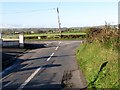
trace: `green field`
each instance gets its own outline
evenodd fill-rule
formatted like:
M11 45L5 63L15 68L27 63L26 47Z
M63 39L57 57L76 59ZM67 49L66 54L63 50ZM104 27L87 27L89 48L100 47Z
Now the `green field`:
M65 32L60 35L60 33L48 33L44 34L46 33L40 34L24 34L25 40L70 40L68 39L72 40L77 39L81 39L85 37L86 33L82 33L78 32L80 33L74 32L70 33L72 32ZM17 34L11 35L13 34L9 35L5 34L1 37L4 39L19 39L19 34Z
M66 33L62 33L60 36L60 33L53 33L49 34L51 33L45 34L26 34L24 35L26 40L70 40L83 39L86 35L86 33L74 33L64 32Z
M3 40L4 38L7 39L18 39L19 37L19 35L2 35Z
M53 34L26 34L23 36L28 37L41 36L54 36L61 35L59 33L55 34L57 33ZM86 33L72 33L64 32L66 33L62 33L62 35L86 35Z

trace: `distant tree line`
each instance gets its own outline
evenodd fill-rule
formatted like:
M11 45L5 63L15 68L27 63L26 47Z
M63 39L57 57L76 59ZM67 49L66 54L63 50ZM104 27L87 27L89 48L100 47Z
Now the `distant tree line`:
M2 34L17 34L21 33L28 34L36 34L51 33L59 33L59 29L57 28L2 28L4 29L0 28L0 31L2 31ZM65 27L60 29L62 30L60 31L64 32L73 33L71 32L76 33L82 32L87 33L90 31L91 27L79 27L67 28ZM106 28L109 28L116 29L117 27L117 25L107 25L110 26ZM95 28L103 28L107 26L95 26L97 27L92 27Z

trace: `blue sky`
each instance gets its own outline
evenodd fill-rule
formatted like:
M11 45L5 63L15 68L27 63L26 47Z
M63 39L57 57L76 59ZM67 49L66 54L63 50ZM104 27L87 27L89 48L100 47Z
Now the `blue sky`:
M0 13L1 19L0 26L2 25L8 27L8 26L11 27L58 27L57 15L56 8L59 7L61 26L62 27L73 27L90 26L103 25L105 22L106 21L109 23L113 24L117 24L118 22L118 3L116 2L61 2L60 4L57 2L2 2L2 8L0 9Z

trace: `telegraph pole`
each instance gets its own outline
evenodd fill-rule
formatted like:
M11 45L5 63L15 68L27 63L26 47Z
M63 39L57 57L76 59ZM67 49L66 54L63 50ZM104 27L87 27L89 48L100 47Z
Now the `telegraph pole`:
M59 14L59 9L57 8L58 20L59 29L60 35L60 39L61 37L61 26Z

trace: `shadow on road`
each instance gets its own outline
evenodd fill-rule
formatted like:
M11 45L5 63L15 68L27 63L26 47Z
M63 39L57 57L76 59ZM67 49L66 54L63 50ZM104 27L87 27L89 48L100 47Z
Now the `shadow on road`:
M50 84L48 85L44 85L32 87L24 88L21 90L65 90L61 88L61 84ZM13 84L12 86L11 84L11 87L7 87L2 89L3 90L17 90L17 88L12 88L12 87L17 86L19 86L17 84ZM69 88L69 90L70 90L70 89Z
M21 90L62 90L61 84L53 84L55 83L54 78L55 78L57 73L54 73L48 77L40 79L39 78L36 80L31 81L33 82L28 83L28 85L27 85ZM2 90L17 90L17 88L23 83L15 84L17 83L13 83L3 88ZM46 68L55 67L61 66L61 64L50 64L49 65L45 65L41 66L42 68L42 69L40 73L42 73ZM33 68L28 68L20 70L17 72L21 71L30 70L40 68L38 67L31 67ZM10 83L12 81L9 81L5 82L7 81L3 82L3 85ZM13 80L14 82L14 79Z
M25 60L24 61L37 60L46 59L50 57L51 56L42 56L44 57L33 58ZM59 56L52 56L52 58L55 58L58 57L56 58L60 57L64 57L73 56L75 55L63 55Z
M27 50L36 49L41 48L45 48L45 44L36 44L30 43L32 44L26 43L25 42L24 48L20 48L17 46L3 46L2 49L2 70L3 70L8 67L14 64L15 61L16 63L16 59L20 54L24 54L27 53ZM30 52L33 53L35 52Z
M41 48L45 48L45 45L47 44L39 44L29 43L25 43L24 48L27 49L36 49Z
M41 67L43 69L54 67L58 67L63 65L60 64L49 64L45 65L39 66L27 68L17 70L16 72L25 71L36 69L40 68ZM23 64L23 66L21 68L25 66Z

